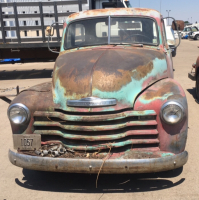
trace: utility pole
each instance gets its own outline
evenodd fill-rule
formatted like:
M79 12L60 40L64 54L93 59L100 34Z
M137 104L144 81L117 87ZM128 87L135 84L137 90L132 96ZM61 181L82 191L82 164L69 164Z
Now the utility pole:
M160 1L160 14L161 12L161 0Z
M169 16L169 12L172 10L166 10L167 13L168 11L168 18ZM168 27L169 25L169 17L168 19Z

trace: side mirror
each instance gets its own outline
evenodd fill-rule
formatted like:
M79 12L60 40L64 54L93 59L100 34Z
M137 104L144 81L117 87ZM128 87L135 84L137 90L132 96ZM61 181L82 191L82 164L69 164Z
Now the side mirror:
M175 30L182 31L183 30L185 25L184 26L184 21L180 20L176 20L172 22L172 29Z
M48 36L53 36L54 34L54 28L49 26L47 26L45 30L45 35Z
M58 28L58 25L63 25L63 23L56 22L54 23L50 26L47 26L45 32L46 32L46 36L48 36L48 46L49 51L53 52L54 53L58 53L59 55L59 52L55 51L54 51L51 49L49 43L50 45L50 41L49 40L50 40L50 36L53 36L54 34L54 30L53 26L56 25ZM56 29L59 30L59 29L60 28Z

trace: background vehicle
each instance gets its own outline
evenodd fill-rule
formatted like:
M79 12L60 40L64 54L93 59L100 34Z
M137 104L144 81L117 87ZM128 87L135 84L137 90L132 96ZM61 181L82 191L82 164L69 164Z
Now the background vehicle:
M186 26L182 32L181 33L182 38L188 35L188 37L191 35L193 35L191 34L198 31L198 28L194 26Z
M196 40L199 40L199 31L195 31L191 33L190 32L189 38Z

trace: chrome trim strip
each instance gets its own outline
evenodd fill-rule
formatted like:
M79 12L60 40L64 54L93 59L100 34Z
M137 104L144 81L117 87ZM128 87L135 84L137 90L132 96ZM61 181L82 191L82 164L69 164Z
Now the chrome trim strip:
M93 97L89 97L87 98L83 98L79 100L67 100L67 106L76 107L97 107L108 106L112 106L117 104L116 99L104 99Z

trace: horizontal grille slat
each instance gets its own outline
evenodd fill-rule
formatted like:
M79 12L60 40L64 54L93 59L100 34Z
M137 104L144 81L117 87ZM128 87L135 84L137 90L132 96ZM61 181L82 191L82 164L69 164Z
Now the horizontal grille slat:
M133 140L129 140L122 142L118 142L110 143L112 142L102 144L89 146L90 145L84 145L84 146L80 144L73 145L69 144L68 145L66 140L65 142L61 141L51 140L50 143L52 143L56 144L62 143L62 145L66 147L74 150L87 151L91 151L107 149L111 147L112 148L117 148L129 145L142 144L159 144L159 140L157 139L146 139L148 140L140 139L131 139ZM43 144L49 144L49 142L47 141L43 142L41 143Z
M126 127L135 126L142 126L153 125L157 125L157 122L154 120L150 120L148 121L143 121L129 122L120 124L110 125L92 126L87 126L69 125L64 125L59 122L46 122L38 121L34 122L34 126L55 126L59 127L63 129L69 130L84 131L101 131L112 130L121 129Z
M123 133L118 134L106 135L95 135L97 136L89 135L84 135L70 134L57 130L35 130L34 132L35 134L50 135L55 135L60 136L66 139L82 140L93 141L111 140L115 140L127 137L128 136L133 136L142 135L140 136L149 135L157 135L158 133L158 131L154 129L155 130L133 130L127 131Z
M86 113L63 111L57 110L53 112L43 111L36 111L34 114L34 119L33 128L35 134L41 134L42 138L42 144L61 143L68 148L76 150L80 150L93 151L101 149L109 149L111 144L111 148L139 148L158 147L159 145L157 126L156 116L156 112L152 110L140 111L127 110L123 111L112 111L100 113Z
M70 115L57 112L38 111L37 110L34 114L35 117L49 117L58 118L62 120L69 121L82 121L80 122L87 121L91 122L100 121L107 121L123 119L128 117L139 116L154 116L156 115L155 111L151 110L146 110L148 111L125 111L120 113L114 114L93 115L74 115L72 112Z

